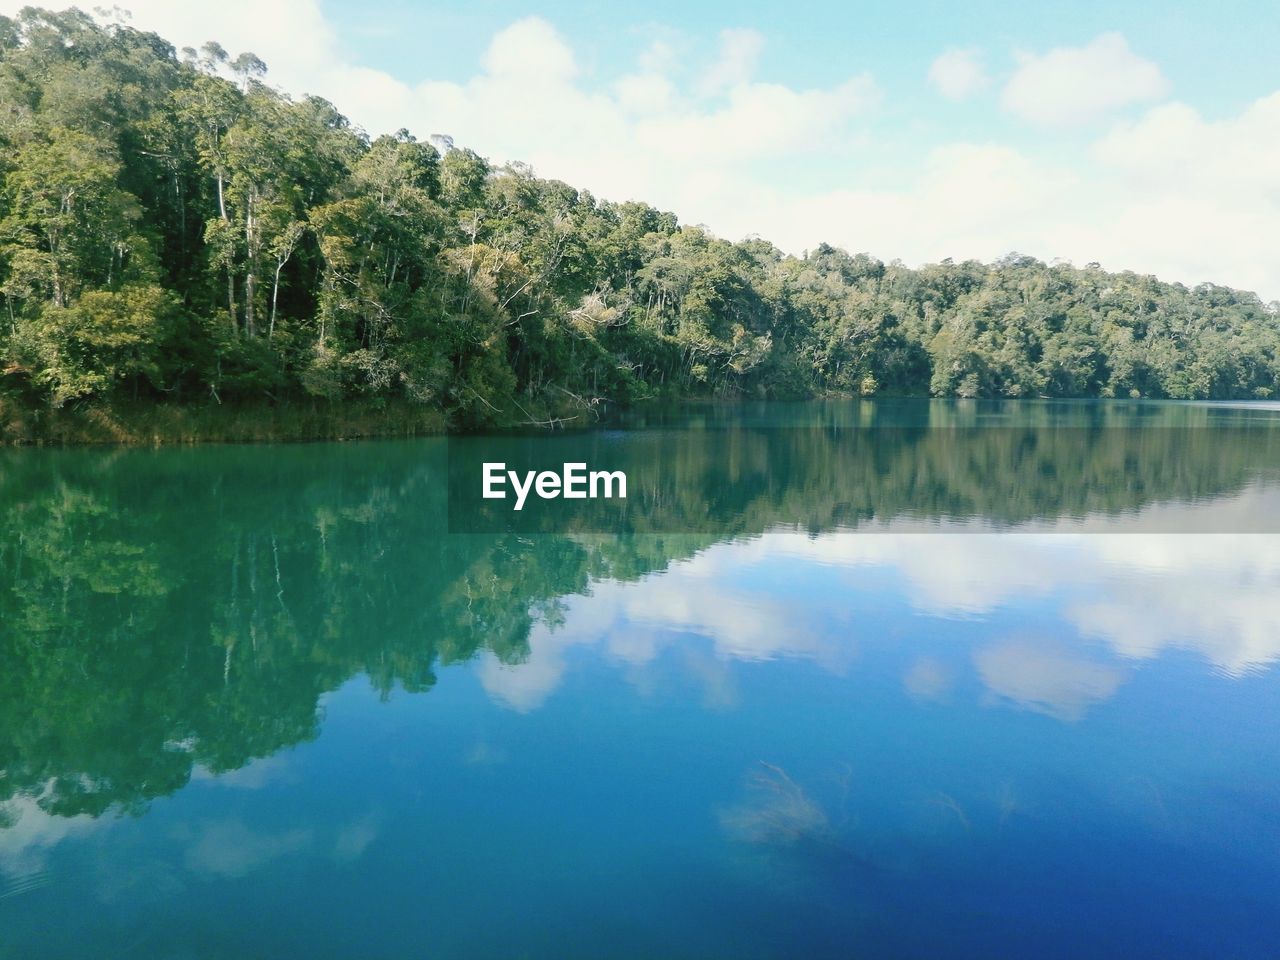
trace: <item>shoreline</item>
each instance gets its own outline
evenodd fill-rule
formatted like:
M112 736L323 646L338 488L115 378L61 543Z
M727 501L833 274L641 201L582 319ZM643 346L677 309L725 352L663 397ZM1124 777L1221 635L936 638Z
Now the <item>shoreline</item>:
M0 448L110 446L148 447L248 443L296 443L442 435L449 431L445 416L439 409L405 404L348 403L338 406L316 404L188 406L153 405L134 408L93 406L75 410L48 411L15 410L0 403Z
M581 431L603 423L599 418L578 422L578 416L563 408L547 413L547 420L513 420L469 428L450 423L442 409L403 402L349 401L339 404L305 401L271 405L236 403L203 406L151 405L88 406L58 410L18 408L0 398L0 449L107 446L152 447L272 443L283 444L425 437L482 432L504 432L542 426L555 430ZM949 398L891 395L867 397L840 391L825 391L805 397L783 398L707 397L651 398L632 405L616 407L611 413L651 411L674 405L712 405L757 402L914 400L924 403ZM1176 400L1153 398L1052 397L1048 398L975 398L975 402L1079 402L1115 405L1150 402L1274 408L1280 401Z

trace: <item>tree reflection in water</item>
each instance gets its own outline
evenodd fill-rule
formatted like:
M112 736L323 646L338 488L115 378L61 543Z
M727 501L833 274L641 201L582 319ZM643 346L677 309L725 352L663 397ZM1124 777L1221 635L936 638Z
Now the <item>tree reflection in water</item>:
M657 461L652 433L610 435L611 467L628 469L633 491L624 532L589 535L600 519L586 514L556 534L447 534L445 441L147 451L4 451L0 466L0 801L25 799L49 814L98 816L112 808L132 813L186 785L196 769L226 772L318 735L322 694L361 674L382 694L429 691L440 668L488 651L506 665L524 661L534 626L564 619L564 600L603 580L633 581L724 540L754 536L781 524L816 533L871 520L948 517L1006 524L1232 495L1270 477L1280 459L1280 431L1218 424L1189 408L1171 406L1166 429L1145 416L1131 423L1043 421L975 430L960 405L924 405L925 415L877 419L869 405L790 407L782 423L760 423L754 406L682 421L680 431L662 432ZM756 801L725 821L741 836L767 842L820 837L832 828L825 815L780 767L756 771ZM591 462L604 433L557 439Z

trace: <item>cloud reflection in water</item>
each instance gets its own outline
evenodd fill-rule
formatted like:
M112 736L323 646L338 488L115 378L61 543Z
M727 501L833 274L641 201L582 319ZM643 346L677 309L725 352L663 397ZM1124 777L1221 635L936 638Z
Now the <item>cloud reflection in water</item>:
M713 657L722 663L801 657L837 673L847 669L868 627L861 612L870 596L901 605L916 620L939 618L990 622L1014 610L1066 624L1075 636L1044 641L998 634L971 652L972 669L994 700L1071 720L1118 692L1129 670L1170 651L1188 651L1222 674L1237 677L1266 669L1280 657L1280 536L1205 534L829 534L814 537L777 530L750 540L721 543L634 582L597 581L586 594L565 598L563 624L535 626L526 663L506 667L490 656L479 667L484 688L497 700L520 711L538 708L562 682L571 646L595 646L624 665L643 666L695 636L710 642ZM925 660L913 666L903 682L918 699L940 699L955 681L946 665Z

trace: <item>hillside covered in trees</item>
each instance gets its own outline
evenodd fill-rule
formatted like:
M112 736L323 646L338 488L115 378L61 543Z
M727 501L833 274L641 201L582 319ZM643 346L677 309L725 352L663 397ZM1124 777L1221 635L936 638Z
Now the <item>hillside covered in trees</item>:
M571 417L656 396L798 396L816 393L979 397L1264 398L1275 396L1280 375L1280 316L1255 295L1207 284L1192 289L1131 273L1044 263L1015 253L994 264L945 262L913 269L822 245L796 258L757 238L731 243L640 202L610 203L516 165L498 168L445 137L367 136L321 98L292 99L265 85L266 66L252 54L230 55L215 43L179 52L158 36L85 16L28 9L0 26L0 439L38 438L58 418L110 411L121 421L154 409L357 411L465 427Z

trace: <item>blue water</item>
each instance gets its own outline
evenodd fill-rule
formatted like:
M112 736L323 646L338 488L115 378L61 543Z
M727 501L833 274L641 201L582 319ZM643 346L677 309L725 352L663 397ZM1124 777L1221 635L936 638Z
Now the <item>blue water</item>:
M662 561L600 563L623 543L603 534L455 540L429 536L409 518L442 506L379 460L376 484L349 461L305 496L287 489L265 514L231 488L170 498L167 482L186 481L184 453L81 475L63 462L57 483L12 499L6 552L5 695L0 760L0 957L743 957L1276 957L1280 934L1280 536L1158 533L930 535L770 529L642 548ZM234 475L250 477L263 459L258 505L297 455L310 476L335 447L240 451ZM196 539L178 512L218 508L220 525ZM69 586L38 593L57 556ZM95 548L114 559L85 572Z

